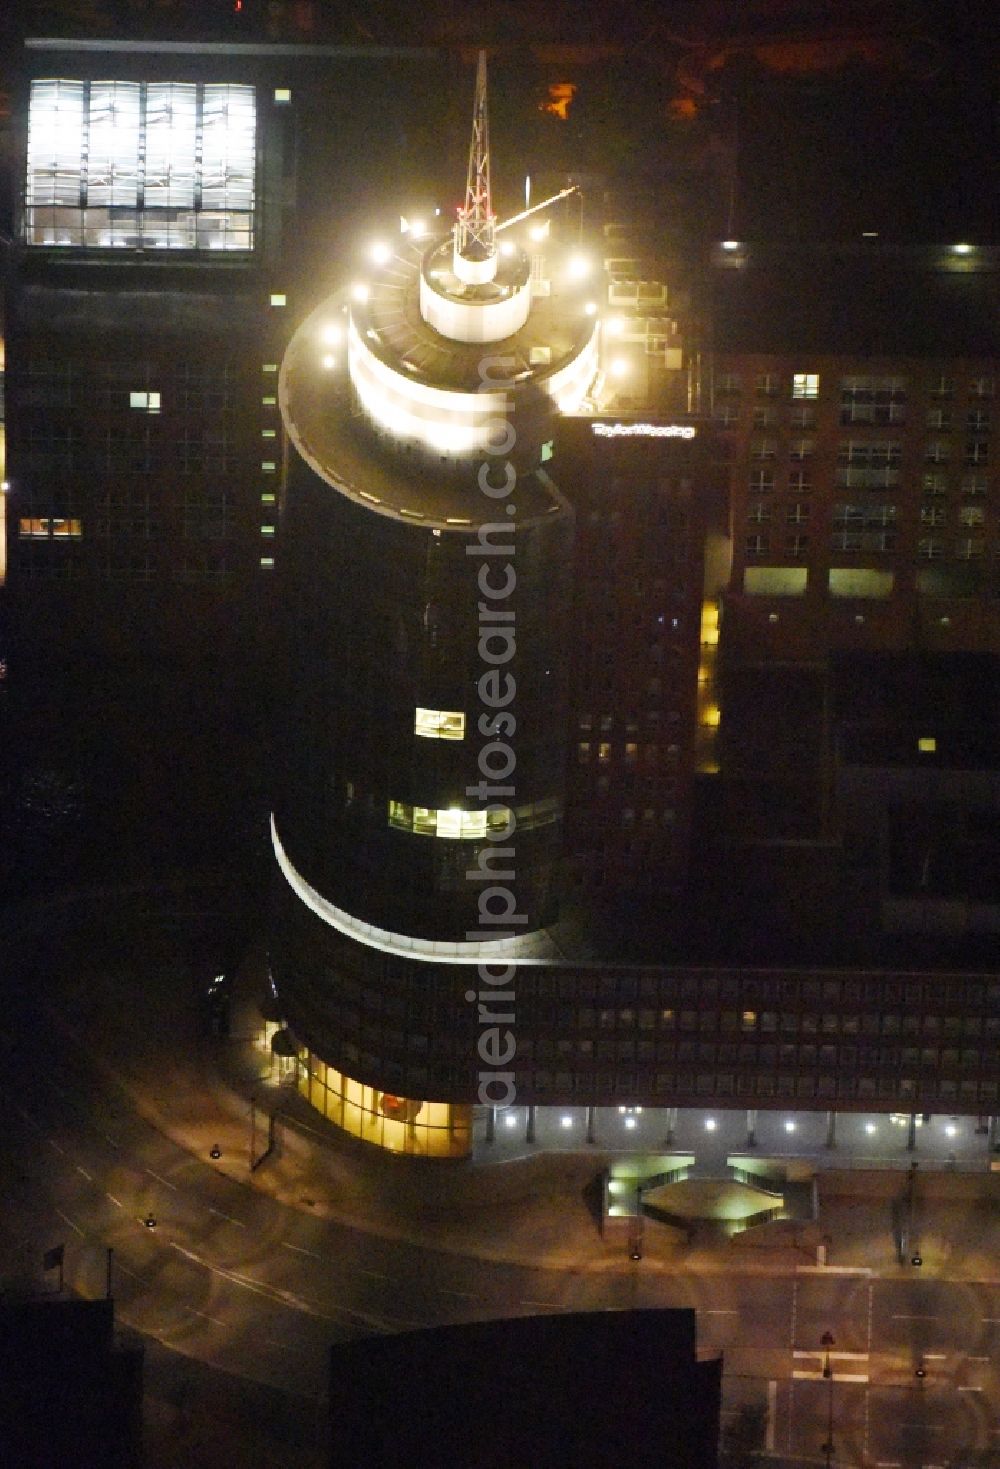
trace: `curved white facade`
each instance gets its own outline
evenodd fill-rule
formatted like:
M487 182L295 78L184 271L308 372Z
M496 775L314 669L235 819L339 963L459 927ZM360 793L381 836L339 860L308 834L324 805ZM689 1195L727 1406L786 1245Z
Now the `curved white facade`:
M489 451L503 434L510 408L506 392L465 392L439 388L413 379L389 366L371 350L352 318L348 330L348 364L351 381L360 402L370 418L399 442L409 442L441 455L462 456ZM571 412L579 405L597 369L597 334L596 327L580 352L560 369L539 382L562 412Z
M514 334L524 326L529 314L532 301L530 279L509 295L493 301L464 300L437 292L421 272L420 283L420 311L425 322L449 340L466 343L499 341Z

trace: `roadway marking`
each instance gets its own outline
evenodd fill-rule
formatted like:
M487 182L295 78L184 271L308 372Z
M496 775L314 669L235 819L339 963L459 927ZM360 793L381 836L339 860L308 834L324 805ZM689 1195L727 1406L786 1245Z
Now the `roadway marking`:
M164 1178L153 1170L147 1168L145 1171L162 1184L174 1191L178 1191L176 1185L169 1180Z
M791 1377L797 1380L825 1380L837 1382L869 1383L869 1376L865 1374L831 1373L830 1378L824 1379L824 1374L820 1371L813 1372L798 1370L793 1370Z
M208 1205L208 1212L226 1220L242 1228L246 1228L246 1224L241 1220L227 1214Z
M283 1247L292 1251L296 1252L314 1259L321 1259L322 1257L316 1253L293 1244L287 1241L281 1241Z
M85 1232L71 1219L56 1207L55 1211L60 1218L75 1231L81 1238L85 1238Z
M550 1311L555 1310L565 1310L574 1311L574 1307L560 1302L531 1300L524 1299L519 1302L520 1306L539 1308Z
M35 1130L41 1132L41 1127L29 1113L21 1105L16 1105L16 1110L27 1123Z
M983 1323L988 1324L1000 1324L1000 1318L982 1317L984 1318L980 1318Z
M957 1388L959 1392L982 1392L983 1388L980 1386L965 1386L961 1385Z
M124 1207L121 1201L114 1196L109 1193L106 1193L106 1197L116 1206L120 1208Z
M114 1269L134 1279L142 1281L144 1277L133 1271L129 1268L120 1263L116 1255L114 1262Z
M947 1354L938 1354L924 1353L923 1358L925 1361L946 1360Z
M224 1327L225 1323L220 1319L212 1317L206 1313L200 1311L190 1307L185 1307L189 1312L218 1326Z
M971 1362L984 1363L989 1363L991 1359L989 1357L981 1356L970 1356L966 1359Z
M870 1277L874 1273L870 1267L857 1267L822 1265L806 1265L798 1264L796 1268L796 1273L828 1275L832 1274L855 1275Z
M777 1380L768 1380L768 1407L766 1425L765 1451L773 1452L775 1445L777 1397Z
M441 1288L441 1293L464 1299L475 1299L473 1293L445 1288Z
M80 1165L76 1165L76 1171L86 1178L90 1182L94 1182L93 1175Z
M57 1142L51 1138L47 1140L52 1147L62 1156L66 1156L66 1150Z
M336 1321L337 1317L328 1314L304 1299L287 1290L270 1286L234 1271L213 1265L194 1252L187 1249L175 1241L170 1241L170 1247L190 1261L232 1283L270 1300L326 1321ZM334 1308L339 1315L353 1318L376 1330L384 1332L425 1325L424 1322L402 1319L380 1318L342 1306Z
M699 1313L703 1315L734 1315L738 1314L737 1309L715 1308L704 1308Z
M829 1353L830 1359L838 1358L846 1360L865 1361L869 1359L869 1352L857 1352L839 1351L831 1349ZM826 1348L819 1348L815 1350L793 1350L793 1358L813 1358L825 1356Z
M109 1134L105 1133L103 1135L105 1139L111 1146L117 1150L121 1150L121 1144L113 1137Z
M388 1276L383 1273L359 1267L358 1273L359 1273L368 1277L383 1281L388 1280Z
M896 1320L914 1320L935 1321L941 1319L938 1315L903 1314L894 1314L891 1319Z

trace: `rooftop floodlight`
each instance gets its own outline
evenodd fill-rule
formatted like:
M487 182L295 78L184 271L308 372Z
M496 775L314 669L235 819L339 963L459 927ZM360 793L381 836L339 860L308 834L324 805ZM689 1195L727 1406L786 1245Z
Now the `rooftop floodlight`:
M797 1123L793 1120L790 1119L785 1121L784 1125L786 1133L792 1133L796 1131Z
M570 259L568 265L568 274L572 280L584 280L591 272L591 262L585 255L575 254Z
M605 329L608 334L614 336L619 336L623 334L625 327L625 323L623 318L619 316L614 316L605 320Z
M635 1129L637 1124L635 1116L626 1116L625 1121L625 1127L630 1130Z
M543 240L548 236L550 227L549 221L545 221L532 225L529 230L529 236L534 241L539 241Z
M722 249L728 252L736 252L740 247L740 242L735 240L722 240Z
M423 238L427 233L427 224L422 220L418 219L411 222L409 227L409 231L412 238L417 239Z
M870 1135L873 1135L877 1129L876 1124L872 1121L865 1122L865 1132Z
M499 247L501 255L507 257L511 256L515 253L516 247L512 241L503 241Z
M338 345L342 340L342 329L340 325L336 323L332 323L324 326L321 332L321 340L328 345Z
M610 362L609 369L611 375L617 378L621 378L627 374L629 367L628 360L622 357L617 357Z
M509 1128L516 1126L517 1120L516 1116L512 1113L509 1112L505 1115L504 1120L505 1126Z
M564 1115L561 1119L561 1123L562 1127L567 1129L571 1127L573 1122L572 1116Z
M717 1126L716 1120L711 1117L707 1117L704 1124L706 1130L711 1132L716 1130Z
M587 316L595 316L598 308L596 303L591 301L592 302L587 302L584 309Z
M360 303L366 302L369 297L369 287L363 282L357 282L352 288L352 296L354 300Z
M336 364L336 358L331 354L325 354L322 359L322 365L324 369L329 370L333 368Z
M971 254L973 250L973 246L967 243L959 243L952 246L954 254L963 256Z
M370 257L375 264L379 265L383 265L387 263L391 257L392 251L385 242L377 241L371 245L369 252Z

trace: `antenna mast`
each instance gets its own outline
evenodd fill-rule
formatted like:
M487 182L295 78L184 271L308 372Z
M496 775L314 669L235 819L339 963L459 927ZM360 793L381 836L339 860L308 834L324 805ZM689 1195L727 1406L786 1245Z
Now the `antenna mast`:
M464 206L459 209L455 232L455 273L467 283L482 283L493 278L496 268L496 218L492 209L491 195L487 98L486 52L481 49L478 54L476 89Z

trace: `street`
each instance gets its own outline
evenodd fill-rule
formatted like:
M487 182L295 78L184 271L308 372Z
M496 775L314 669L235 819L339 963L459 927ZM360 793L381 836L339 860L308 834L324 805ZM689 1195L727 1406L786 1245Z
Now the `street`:
M949 1279L894 1264L887 1246L884 1274L849 1266L747 1267L737 1256L696 1272L656 1251L656 1225L648 1220L645 1259L636 1263L599 1242L572 1267L555 1268L500 1261L384 1236L311 1215L306 1196L293 1208L176 1145L137 1113L126 1092L28 1005L14 1019L18 1034L34 1037L30 1049L7 1034L3 1080L6 1196L1 1238L4 1275L39 1278L41 1252L65 1241L67 1288L92 1297L105 1292L108 1247L119 1320L194 1360L280 1390L312 1425L323 1396L327 1349L332 1342L374 1332L532 1312L671 1306L696 1309L700 1350L725 1353L725 1411L756 1401L769 1405L767 1447L790 1462L821 1463L832 1411L834 1464L922 1469L962 1463L962 1455L998 1447L1000 1279ZM830 1378L823 1377L825 1332L831 1333Z

